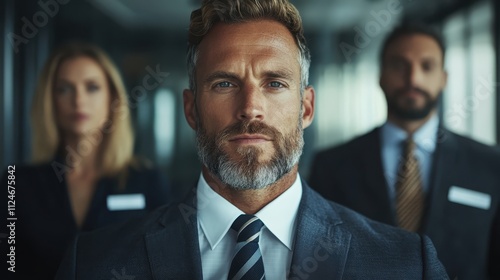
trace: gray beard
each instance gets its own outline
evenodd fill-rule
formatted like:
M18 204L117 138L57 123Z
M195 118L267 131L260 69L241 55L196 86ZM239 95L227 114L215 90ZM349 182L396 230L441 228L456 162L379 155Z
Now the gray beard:
M262 149L255 147L243 147L238 149L237 153L241 156L242 160L231 160L228 154L223 151L217 136L212 137L207 136L202 126L198 126L197 135L198 154L201 161L208 169L215 176L223 183L229 187L238 190L257 190L262 189L274 183L290 172L295 165L298 164L304 144L301 120L299 120L299 125L295 131L286 136L281 135L275 139L274 146L275 152L273 156L268 162L260 164L258 162L259 155L263 153Z

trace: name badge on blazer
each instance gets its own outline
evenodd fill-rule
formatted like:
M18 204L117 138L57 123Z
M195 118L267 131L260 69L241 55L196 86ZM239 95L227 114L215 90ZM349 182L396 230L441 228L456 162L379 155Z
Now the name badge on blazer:
M456 186L453 186L449 188L448 199L451 203L452 202L482 209L487 210L491 207L491 195L489 194L476 191Z
M109 195L107 198L107 207L109 211L132 210L139 210L145 208L145 199L144 194L139 193L137 194L125 194Z

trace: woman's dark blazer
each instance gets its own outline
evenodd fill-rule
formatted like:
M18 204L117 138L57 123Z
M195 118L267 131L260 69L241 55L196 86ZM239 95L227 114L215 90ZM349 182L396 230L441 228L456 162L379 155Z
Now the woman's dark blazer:
M95 192L90 204L85 220L79 229L75 223L70 203L64 171L57 162L53 161L47 164L32 166L16 166L14 174L15 178L15 196L11 197L15 200L15 208L10 207L13 212L8 212L8 180L8 172L3 173L2 182L1 212L2 224L0 228L1 270L0 279L53 279L68 245L79 232L91 231L98 228L140 217L169 201L170 191L165 178L158 170L142 167L143 168L130 167L122 184L118 178L103 178L98 181ZM11 246L15 246L15 274L6 270L12 265L6 262L12 258L6 255L10 253ZM11 223L15 224L14 228L6 226ZM9 221L8 218L17 218ZM15 238L10 237L14 234Z

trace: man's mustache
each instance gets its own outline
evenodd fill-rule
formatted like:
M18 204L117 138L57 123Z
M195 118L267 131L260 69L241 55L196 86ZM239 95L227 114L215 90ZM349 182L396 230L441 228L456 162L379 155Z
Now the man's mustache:
M420 94L429 99L431 98L431 97L430 93L420 88L416 87L408 87L406 88L400 89L395 92L396 94L396 96L401 96L405 94L406 93L411 92L415 92Z
M262 122L258 121L250 121L252 122L244 121L240 121L229 126L220 132L219 137L220 140L226 140L232 137L243 134L261 134L267 136L272 139L276 139L281 133L277 129Z

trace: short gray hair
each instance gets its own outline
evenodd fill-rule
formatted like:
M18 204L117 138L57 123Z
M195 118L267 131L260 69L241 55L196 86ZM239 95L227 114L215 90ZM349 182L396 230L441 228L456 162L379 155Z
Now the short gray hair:
M196 65L199 54L198 46L203 38L210 30L214 24L219 22L230 23L246 22L259 19L270 19L275 20L285 25L294 37L299 49L298 58L301 70L301 94L308 84L309 74L309 69L311 60L310 55L303 32L302 20L297 9L287 0L204 0L201 8L192 12L190 21L188 45L187 60L187 66L189 78L189 86L192 91L196 93Z

